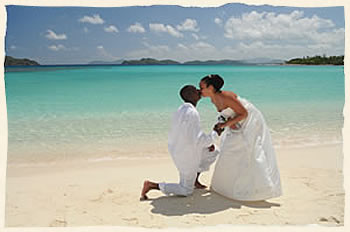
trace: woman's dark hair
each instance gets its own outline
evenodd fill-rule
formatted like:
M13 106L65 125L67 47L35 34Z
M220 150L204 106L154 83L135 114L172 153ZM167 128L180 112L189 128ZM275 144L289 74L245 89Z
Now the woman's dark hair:
M211 74L202 78L201 81L205 82L207 86L207 87L211 85L212 85L216 93L217 92L221 92L221 89L224 84L224 82L223 78L216 74Z

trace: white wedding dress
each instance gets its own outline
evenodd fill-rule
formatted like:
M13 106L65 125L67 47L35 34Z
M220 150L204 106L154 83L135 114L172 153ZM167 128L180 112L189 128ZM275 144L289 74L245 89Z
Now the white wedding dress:
M270 134L262 113L252 104L239 96L239 100L248 112L248 117L240 122L242 128L234 130L227 126L221 136L220 149L220 153L215 168L212 179L211 187L215 192L232 199L244 201L253 201L264 200L282 195L280 177L274 150L272 144ZM235 116L235 112L231 108L227 108L219 114L227 119Z

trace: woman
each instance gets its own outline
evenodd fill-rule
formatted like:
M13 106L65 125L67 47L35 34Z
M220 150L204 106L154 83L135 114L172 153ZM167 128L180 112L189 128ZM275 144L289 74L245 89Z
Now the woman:
M238 97L235 93L228 91L220 91L225 81L218 75L210 75L203 78L200 82L200 89L202 97L210 97L212 102L216 107L220 114L219 121L215 126L216 130L224 129L221 138L220 148L221 152L216 164L212 179L212 189L222 195L236 200L247 201L252 201L265 200L271 198L281 196L281 189L280 176L268 127L261 112L245 99Z

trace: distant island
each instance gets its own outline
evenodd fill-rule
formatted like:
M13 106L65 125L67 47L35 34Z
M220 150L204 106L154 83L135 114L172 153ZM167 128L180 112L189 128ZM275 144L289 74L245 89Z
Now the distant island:
M151 58L143 58L139 60L126 60L121 63L121 65L177 65L182 63L179 63L179 62L167 59L168 60L158 60Z
M184 62L182 63L172 60L159 60L151 58L143 58L139 60L126 60L121 63L121 65L233 65L231 66L238 65L281 65L285 64L298 65L344 65L344 56L332 56L328 57L324 56L320 56L308 57L309 56L301 58L295 58L287 61L281 60L272 59L264 58L258 58L250 60L230 60L226 59L222 60L211 60L203 61L197 60Z
M198 60L183 62L183 63L169 59L162 60L158 60L153 58L144 58L137 60L127 60L105 61L93 61L87 64L65 65L56 65L59 66L76 66L113 65L117 66L140 65L229 65L233 66L246 65L344 65L344 56L332 56L328 57L324 56L320 56L308 57L309 56L301 58L295 58L287 61L275 59L263 58L258 58L247 60L231 60L227 59L221 60L212 60L202 61ZM53 66L51 65L41 65L36 61L24 58L22 59L16 58L9 56L5 56L5 66Z
M287 64L292 64L311 65L344 65L344 56L333 56L327 57L324 55L325 56L320 57L322 56L307 57L291 59L291 60L284 62Z
M245 65L249 64L249 63L237 60L213 60L201 61L197 60L195 61L191 61L185 62L182 64L187 65Z
M168 59L166 60L159 60L151 58L143 58L139 60L126 60L121 63L121 65L247 65L268 64L282 64L286 61L280 60L273 60L264 58L251 60L227 60L229 59L221 60L212 60L202 61L198 60L183 62L183 63L176 61Z
M119 65L125 60L121 60L107 61L103 61L97 60L99 61L92 61L87 64L90 65Z
M22 59L14 58L10 56L5 56L5 66L37 66L41 65L37 62L36 61L24 58Z

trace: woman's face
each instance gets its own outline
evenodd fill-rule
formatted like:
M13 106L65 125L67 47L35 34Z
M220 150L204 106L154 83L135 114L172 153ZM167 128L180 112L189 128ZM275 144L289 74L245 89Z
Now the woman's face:
M213 87L211 86L208 87L206 83L203 81L201 81L200 84L200 88L201 96L206 97L210 96L211 92L213 92Z

